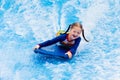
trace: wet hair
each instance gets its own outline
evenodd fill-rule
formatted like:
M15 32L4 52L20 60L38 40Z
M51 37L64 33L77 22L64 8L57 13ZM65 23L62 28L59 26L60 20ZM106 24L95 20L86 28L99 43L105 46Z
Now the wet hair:
M79 23L79 22L75 22L77 23L70 24L68 28L65 32L65 34L71 29L75 27L76 25L76 27L80 27L82 31L82 35L85 41L88 42L89 42L85 37L84 32L84 28L83 30L82 24Z

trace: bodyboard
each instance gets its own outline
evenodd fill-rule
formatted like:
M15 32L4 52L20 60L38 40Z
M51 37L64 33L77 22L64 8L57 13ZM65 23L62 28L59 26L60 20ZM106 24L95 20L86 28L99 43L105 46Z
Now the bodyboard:
M68 59L70 59L67 57L69 56L65 54L67 51L68 50L55 44L53 45L52 45L38 49L34 50L35 53L39 53L40 54L52 56L57 58Z

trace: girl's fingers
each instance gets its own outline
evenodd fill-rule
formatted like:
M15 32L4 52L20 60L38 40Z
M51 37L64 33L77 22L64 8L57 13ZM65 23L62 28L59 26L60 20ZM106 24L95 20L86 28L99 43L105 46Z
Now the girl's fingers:
M34 48L34 50L39 48L39 45L36 45Z

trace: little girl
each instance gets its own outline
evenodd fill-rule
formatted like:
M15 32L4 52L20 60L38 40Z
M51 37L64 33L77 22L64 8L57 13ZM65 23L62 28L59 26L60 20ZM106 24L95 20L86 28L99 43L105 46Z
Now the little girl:
M72 56L76 53L77 47L78 47L81 40L80 34L82 33L82 35L84 39L84 40L88 42L88 39L87 41L84 35L84 30L81 24L77 22L75 23L74 23L70 25L69 26L66 32L65 33L58 36L50 40L44 42L36 45L34 49L39 49L39 48L48 46L58 42L60 42L61 46L64 46L66 50L66 46L68 51L64 54L67 55L69 59L73 57Z

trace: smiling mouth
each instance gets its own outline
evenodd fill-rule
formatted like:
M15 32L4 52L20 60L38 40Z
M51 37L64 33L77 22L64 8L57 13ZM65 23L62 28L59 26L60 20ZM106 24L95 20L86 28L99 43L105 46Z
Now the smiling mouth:
M76 37L74 34L73 37Z

